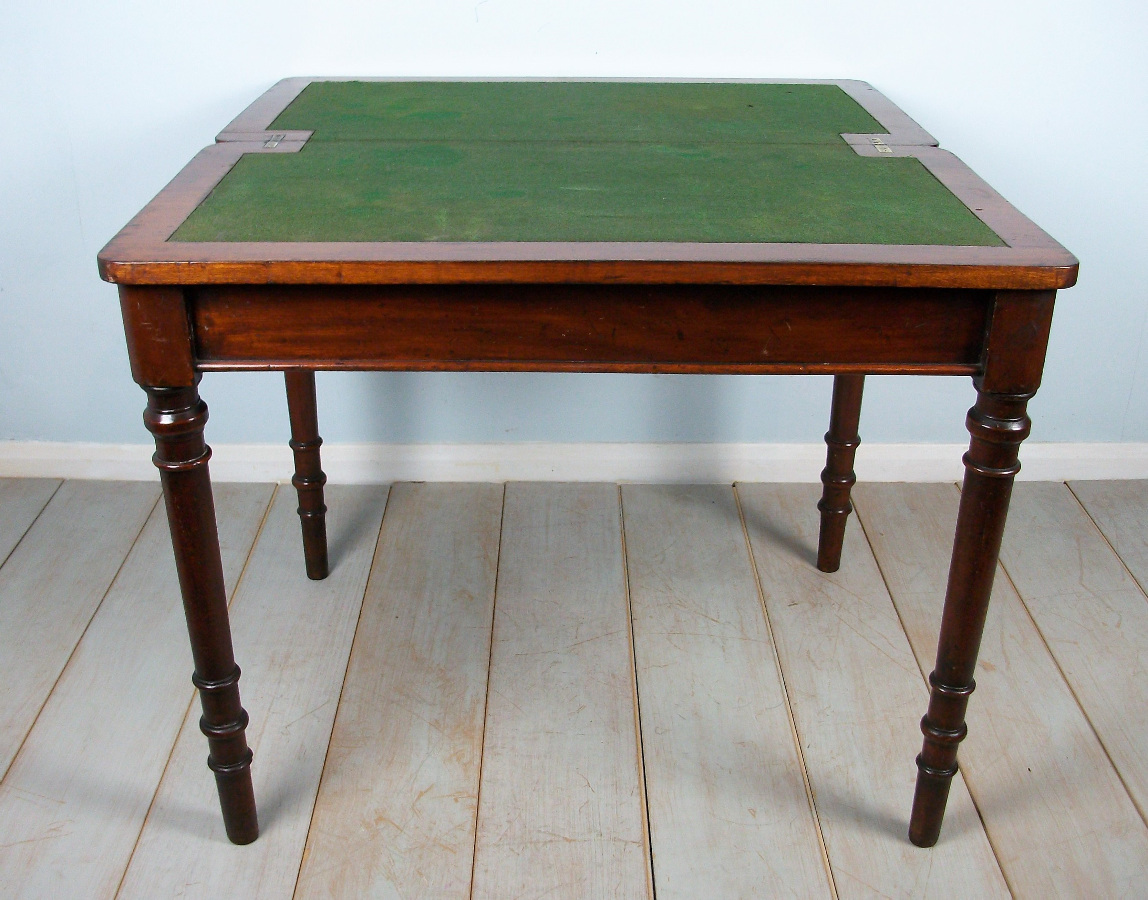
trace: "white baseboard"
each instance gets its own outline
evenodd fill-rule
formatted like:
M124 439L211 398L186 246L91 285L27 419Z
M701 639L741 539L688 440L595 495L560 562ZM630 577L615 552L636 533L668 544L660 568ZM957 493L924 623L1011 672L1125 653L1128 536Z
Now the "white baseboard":
M503 444L426 444L422 445L332 444L323 447L323 466L332 483L382 483L396 481L568 481L726 483L737 481L815 482L824 464L823 444L741 444L507 443ZM135 480L152 480L158 477L149 459L153 448L140 444L108 444L0 441L0 476ZM1021 480L1075 480L1148 478L1148 443L1030 443L1023 446ZM861 444L856 467L860 481L948 481L961 479L964 445L949 444ZM292 456L286 445L216 444L211 464L213 478L222 481L288 481L292 472Z

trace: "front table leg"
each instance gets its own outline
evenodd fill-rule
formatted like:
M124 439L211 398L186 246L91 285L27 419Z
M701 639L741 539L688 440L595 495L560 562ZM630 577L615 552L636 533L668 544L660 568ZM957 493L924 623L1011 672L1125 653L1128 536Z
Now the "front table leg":
M909 830L910 841L919 847L932 847L938 840L952 777L957 773L957 747L966 735L965 714L968 700L976 685L973 677L997 564L1014 477L1020 468L1018 460L1019 446L1029 433L1030 423L1025 409L1032 394L988 394L978 382L978 399L966 418L971 437L970 450L964 455L965 473L940 634L936 667L930 676L931 694L928 710L920 725L924 734L923 752L917 757L918 774Z
M203 715L199 724L209 743L208 765L215 774L227 836L235 844L248 844L259 836L250 769L252 754L244 736L249 717L241 704L238 686L240 671L234 660L226 596L208 466L210 451L202 437L208 414L195 386L180 388L147 388L148 404L144 417L146 426L154 436L157 449L152 461L159 468L194 661L193 683L199 689Z

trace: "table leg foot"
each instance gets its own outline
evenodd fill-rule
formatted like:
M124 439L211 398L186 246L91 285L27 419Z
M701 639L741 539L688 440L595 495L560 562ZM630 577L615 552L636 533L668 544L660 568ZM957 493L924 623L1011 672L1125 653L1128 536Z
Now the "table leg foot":
M256 840L259 831L250 770L252 755L244 737L249 718L241 703L238 685L240 670L235 664L208 464L210 452L202 437L208 414L195 386L180 388L147 388L148 405L144 415L146 428L154 435L157 450L152 460L159 469L195 667L193 682L199 690L202 708L201 729L209 740L208 764L215 774L226 831L230 841L241 845Z
M314 373L306 370L290 370L284 372L292 436L289 444L294 454L295 468L292 484L297 490L307 576L315 581L326 578L329 572L325 516L327 509L324 503L324 486L327 479L321 468L320 449L322 442L318 432L316 395Z
M816 568L825 572L838 571L847 519L853 508L850 501L850 492L857 479L853 468L856 451L860 443L858 429L865 375L836 375L834 381L830 429L824 437L828 448L826 466L822 472L823 495L817 506L821 513L821 521Z
M923 847L933 846L939 838L951 780L957 771L957 747L966 735L965 715L969 697L975 688L974 673L1002 540L1013 481L1019 469L1019 446L1031 430L1025 407L1032 394L998 394L985 392L978 383L978 398L966 421L972 437L964 462L966 469L959 510L935 669L930 676L931 694L928 710L921 724L924 737L923 750L917 758L918 774L909 831L911 843Z

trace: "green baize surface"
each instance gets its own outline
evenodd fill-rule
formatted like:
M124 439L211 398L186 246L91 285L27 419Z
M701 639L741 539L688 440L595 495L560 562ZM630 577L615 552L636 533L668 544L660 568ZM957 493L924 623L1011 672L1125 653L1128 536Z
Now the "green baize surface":
M858 156L839 135L843 133L884 133L883 127L835 85L583 82L317 82L308 86L271 125L271 130L311 130L315 134L298 153L246 153L172 236L173 241L644 241L923 244L1000 246L1003 242L914 158Z

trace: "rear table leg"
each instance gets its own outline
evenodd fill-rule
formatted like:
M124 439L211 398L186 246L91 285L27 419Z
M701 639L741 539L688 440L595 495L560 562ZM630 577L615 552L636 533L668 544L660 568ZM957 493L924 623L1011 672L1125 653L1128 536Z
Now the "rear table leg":
M320 454L321 439L318 432L315 381L314 372L305 370L291 370L284 372L292 437L289 444L294 454L295 472L291 483L297 489L307 577L314 580L324 579L329 573L325 516L326 510L323 494L326 477L321 469Z
M817 561L817 569L826 572L838 571L847 519L852 510L850 492L856 478L853 468L856 450L859 444L858 424L861 409L864 375L836 375L834 381L830 429L824 437L828 446L827 463L820 477L824 486L822 499L818 503L821 519Z

